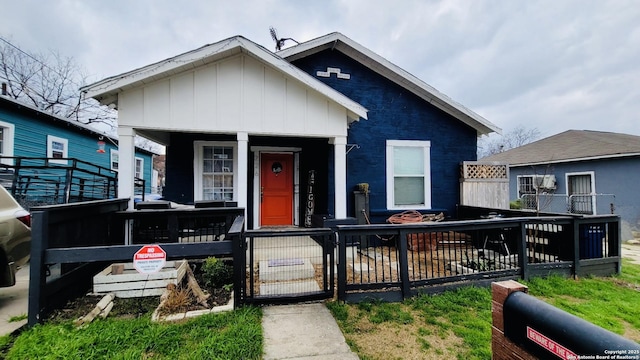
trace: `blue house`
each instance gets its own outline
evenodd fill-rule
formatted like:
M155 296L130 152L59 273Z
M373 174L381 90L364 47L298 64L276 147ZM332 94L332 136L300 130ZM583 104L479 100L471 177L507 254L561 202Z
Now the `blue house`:
M621 238L625 240L632 239L640 230L640 193L637 185L640 181L640 136L607 132L580 130L569 130L514 149L483 158L482 161L497 161L509 164L510 178L510 199L519 200L524 208L546 212L571 213L592 215L616 214L621 217L622 231Z
M240 36L233 37L96 83L81 89L87 97L92 97L104 104L118 107L121 151L132 146L132 138L138 134L167 146L165 197L175 202L191 204L203 201L217 201L246 208L248 228L308 225L311 214L323 214L339 219L357 216L353 192L361 182L369 184L370 206L374 221L383 221L389 214L408 209L452 214L459 199L460 162L476 159L477 136L499 130L496 126L398 67L339 33L332 34L274 53ZM119 193L124 194L132 192L131 182L119 181ZM120 167L133 169L133 162Z
M54 167L74 166L74 159L79 160L78 164L85 163L105 168L101 172L106 175L112 171L114 176L119 167L119 161L118 139L83 124L43 112L35 108L5 96L0 96L0 166L6 169L13 169L19 158L26 158L43 159L38 164ZM140 148L136 148L135 155L135 177L144 180L146 192L150 192L152 186L153 164L152 160L154 153ZM31 164L36 164L36 160L32 160ZM45 171L40 170L40 175Z

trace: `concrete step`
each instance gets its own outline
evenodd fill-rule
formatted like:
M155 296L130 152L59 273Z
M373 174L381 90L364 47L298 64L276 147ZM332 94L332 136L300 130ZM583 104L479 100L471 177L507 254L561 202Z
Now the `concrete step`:
M286 258L284 259L273 259L261 261L259 263L259 278L260 282L279 281L287 281L313 279L315 276L315 270L309 259L303 258Z

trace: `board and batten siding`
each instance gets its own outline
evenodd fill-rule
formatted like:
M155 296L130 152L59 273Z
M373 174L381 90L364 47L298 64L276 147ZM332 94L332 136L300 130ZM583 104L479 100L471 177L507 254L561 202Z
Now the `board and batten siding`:
M145 86L119 93L119 125L133 128L219 133L247 132L251 134L317 137L347 136L347 109L302 84L297 80L279 72L248 55L241 54L160 80L149 83Z

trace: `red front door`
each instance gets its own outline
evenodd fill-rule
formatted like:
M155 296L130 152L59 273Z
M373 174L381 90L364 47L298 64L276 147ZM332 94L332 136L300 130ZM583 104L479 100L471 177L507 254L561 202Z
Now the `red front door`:
M293 225L293 154L263 153L261 157L260 184L261 188L260 199L260 222L261 226L282 226Z

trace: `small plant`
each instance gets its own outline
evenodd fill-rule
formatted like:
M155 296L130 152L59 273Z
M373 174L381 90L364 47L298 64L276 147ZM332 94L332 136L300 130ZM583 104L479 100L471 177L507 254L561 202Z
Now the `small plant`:
M515 209L519 210L522 209L522 200L520 199L516 199L518 200L514 200L510 201L509 205L510 209Z
M166 300L162 303L162 307L163 313L169 314L178 312L183 311L188 308L192 301L192 296L190 290L187 288L180 288L173 284L169 284L167 287L168 291Z
M222 261L214 257L209 257L203 262L202 269L203 273L202 276L205 286L212 288L221 288L226 285L233 283L233 268Z

